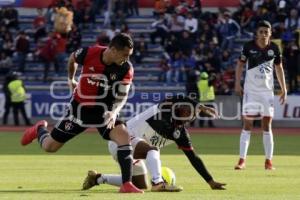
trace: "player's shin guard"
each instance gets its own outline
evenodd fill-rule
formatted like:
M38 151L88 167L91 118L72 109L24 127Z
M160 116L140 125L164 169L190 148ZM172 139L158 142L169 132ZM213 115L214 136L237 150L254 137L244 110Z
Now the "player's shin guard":
M266 159L271 160L272 160L273 154L273 150L274 146L273 137L272 131L266 132L268 131L264 131L263 134L263 141L265 153Z
M149 150L146 157L146 164L152 176L152 182L155 184L159 184L157 183L163 182L161 168L161 163L159 151L155 150Z
M250 135L251 137L250 131L242 130L240 138L240 158L245 159L246 159L248 149L250 141Z
M125 183L129 181L131 182L132 180L132 165L133 161L132 150L132 146L128 144L129 145L125 145L119 146L118 147L117 155L119 164L121 169L122 177L122 182Z
M38 129L37 133L38 137L38 141L41 147L42 147L44 139L45 140L48 136L49 138L49 132L46 127L40 126Z

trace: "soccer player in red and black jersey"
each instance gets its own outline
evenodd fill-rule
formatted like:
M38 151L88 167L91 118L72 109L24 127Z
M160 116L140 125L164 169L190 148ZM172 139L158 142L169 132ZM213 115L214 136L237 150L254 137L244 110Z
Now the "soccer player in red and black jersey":
M42 148L48 152L55 152L63 146L68 141L85 130L90 127L96 127L101 136L107 140L111 140L117 143L118 147L118 151L117 155L122 174L122 185L119 192L130 193L142 193L143 191L135 187L131 182L132 176L132 147L129 141L129 135L123 122L116 120L118 114L123 106L126 102L133 77L133 69L132 65L128 60L133 51L133 42L130 36L126 34L118 34L113 38L108 47L100 46L93 46L86 48L82 48L71 54L68 63L68 81L70 86L74 91L68 113L54 128L50 133L47 129L47 122L44 120L38 122L32 127L26 130L21 141L21 145L27 145L37 138ZM83 65L78 84L75 77L78 64Z

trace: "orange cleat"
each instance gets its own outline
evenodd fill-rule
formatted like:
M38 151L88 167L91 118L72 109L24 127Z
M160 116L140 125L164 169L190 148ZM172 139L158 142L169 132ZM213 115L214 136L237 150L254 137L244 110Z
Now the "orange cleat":
M275 170L275 167L273 167L272 162L270 159L266 159L265 162L265 170Z
M26 129L21 140L21 144L24 146L30 144L33 140L37 138L37 133L39 126L43 126L47 127L48 123L47 121L43 120L39 121L36 124L31 127Z
M242 170L246 168L245 159L240 158L238 164L233 168L236 170Z
M123 184L122 184L119 191L121 193L144 193L144 191L139 189L135 186L131 183L133 182L127 182Z

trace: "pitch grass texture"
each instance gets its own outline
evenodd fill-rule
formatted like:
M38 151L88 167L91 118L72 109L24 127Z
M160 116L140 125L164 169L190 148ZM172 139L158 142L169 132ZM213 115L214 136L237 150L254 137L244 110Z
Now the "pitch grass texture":
M227 190L223 191L211 190L205 182L192 167L187 159L174 144L162 150L162 164L174 170L177 184L184 187L184 191L179 193L153 193L147 190L144 195L136 194L119 194L117 187L106 185L97 186L88 191L81 191L81 185L88 169L95 169L103 173L118 173L119 167L108 154L106 142L96 134L83 134L68 143L57 154L49 154L42 152L36 142L24 148L19 145L20 134L14 133L0 133L0 200L95 200L118 199L126 200L141 199L150 200L157 199L188 200L192 199L207 200L286 200L300 200L300 135L275 135L275 154L274 159L275 171L265 171L262 140L262 134L255 134L251 137L251 141L247 163L247 169L242 171L234 171L233 167L237 162L238 154L239 135L226 135L210 134L192 135L193 145L197 152L203 160L216 181L227 183Z

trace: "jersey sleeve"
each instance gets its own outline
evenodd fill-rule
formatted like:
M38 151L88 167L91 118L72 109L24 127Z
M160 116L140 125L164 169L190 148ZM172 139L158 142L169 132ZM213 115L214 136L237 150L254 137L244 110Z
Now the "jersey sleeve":
M122 83L125 85L131 84L133 79L134 74L134 70L132 65L130 64L129 68L126 74L122 80Z
M274 44L274 56L275 54L274 58L275 56L274 60L274 64L280 64L282 61L282 56L279 49L278 45Z
M75 51L74 54L75 62L82 65L84 64L84 61L88 51L88 47L84 47L86 48L81 48Z
M249 54L248 51L249 53L249 46L247 42L243 47L241 54L239 58L240 61L242 62L246 62L248 58Z
M175 143L177 144L178 148L186 151L190 151L193 150L193 149L189 134L188 133L186 128L183 128L175 130L174 135L173 135Z

